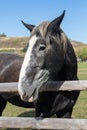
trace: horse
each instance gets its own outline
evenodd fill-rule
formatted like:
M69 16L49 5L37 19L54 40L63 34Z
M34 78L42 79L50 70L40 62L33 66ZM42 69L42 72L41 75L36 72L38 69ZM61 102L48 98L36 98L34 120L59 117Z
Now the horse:
M67 91L61 92L63 91L53 92L41 92L39 91L41 87L45 85L49 81L57 81L74 80L78 80L77 73L77 61L75 53L73 47L68 38L60 26L65 14L65 10L60 16L50 22L48 21L43 22L37 26L29 24L26 23L22 21L25 27L31 31L28 48L26 53L24 59L21 69L19 78L19 82L18 89L20 96L23 101L30 101L31 97L34 101L35 111L36 117L42 118L49 117L50 117L55 114L59 118L71 118L73 108L76 102L80 92L78 91Z
M19 74L23 60L24 58L18 55L13 53L9 53L1 52L0 55L0 83L11 82L18 82L19 76ZM5 109L7 102L9 102L14 105L27 108L33 108L33 103L25 102L21 100L19 95L14 94L10 94L2 93L4 94L0 94L0 117L2 114L4 109Z

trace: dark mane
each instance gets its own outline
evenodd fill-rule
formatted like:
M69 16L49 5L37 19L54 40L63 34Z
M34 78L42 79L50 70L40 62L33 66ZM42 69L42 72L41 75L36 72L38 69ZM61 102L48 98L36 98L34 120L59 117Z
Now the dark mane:
M45 38L46 43L49 43L50 39L53 39L57 42L55 43L59 43L59 45L61 41L61 44L61 45L64 51L65 51L67 47L67 43L69 43L70 42L67 37L66 35L60 27L59 30L59 35L58 33L54 33L54 35L49 34L49 32L47 35L47 30L50 23L49 21L45 21L43 22L39 25L34 28L32 32L31 36L35 34L38 34L39 33L44 40Z
M41 33L42 38L45 38L47 30L47 28L50 23L49 21L44 21L46 22L43 22L39 25L33 29L32 34L32 35L39 31L40 35Z

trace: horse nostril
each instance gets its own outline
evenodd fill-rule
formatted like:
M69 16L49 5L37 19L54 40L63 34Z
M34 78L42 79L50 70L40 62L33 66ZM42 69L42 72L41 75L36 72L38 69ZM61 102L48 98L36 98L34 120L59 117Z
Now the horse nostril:
M28 101L28 97L26 93L25 91L21 97L22 100L24 101Z

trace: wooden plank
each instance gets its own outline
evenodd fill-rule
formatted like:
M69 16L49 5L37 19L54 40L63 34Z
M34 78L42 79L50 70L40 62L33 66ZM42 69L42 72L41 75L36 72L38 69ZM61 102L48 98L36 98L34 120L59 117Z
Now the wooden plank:
M20 117L0 117L0 128L23 128L38 129L50 129L48 130L52 129L56 129L59 130L57 129L61 130L59 129L66 130L64 129L69 130L77 130L75 129L83 130L87 130L87 119L64 119L60 118L62 119L54 118L45 118L40 120L40 119L31 118L27 118L26 116L26 118Z
M0 83L0 93L18 93L18 83L16 82L13 82L9 83Z
M83 80L85 81L57 81L53 82L52 80L52 82L48 82L47 84L42 87L41 87L40 91L57 91L62 90L63 91L68 90L66 91L77 90L87 90L87 80ZM18 89L17 91L18 87L18 83L16 82L12 82L14 83L0 83L0 92L8 92L6 93L10 92L8 93L13 92L17 93Z
M47 84L40 88L40 91L50 91L48 90L53 91L66 91L64 90L70 91L75 90L86 91L87 89L87 80L79 80L75 81L52 81L51 83L51 81L47 83Z
M41 87L40 90L41 91L61 91L59 90L63 91L68 90L66 91L79 90L83 91L87 90L87 80L80 80L78 81L57 81L53 82L55 81L49 82L47 82L47 84ZM0 93L18 93L18 83L16 82L12 82L14 83L0 83Z

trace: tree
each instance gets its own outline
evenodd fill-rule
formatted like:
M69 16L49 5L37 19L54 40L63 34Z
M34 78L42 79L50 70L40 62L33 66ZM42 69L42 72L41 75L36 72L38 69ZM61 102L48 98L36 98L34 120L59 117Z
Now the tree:
M0 34L0 37L6 37L6 35L7 34L4 33Z
M83 48L78 54L78 57L84 61L87 60L87 48Z

